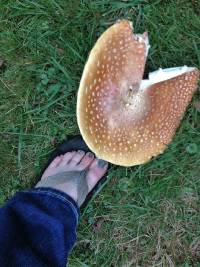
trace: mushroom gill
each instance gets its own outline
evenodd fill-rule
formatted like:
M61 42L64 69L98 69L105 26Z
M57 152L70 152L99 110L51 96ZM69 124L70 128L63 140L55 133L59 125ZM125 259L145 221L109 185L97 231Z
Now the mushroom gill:
M137 34L133 34L133 30L131 22L123 20L118 22L105 31L97 41L89 56L89 58L85 66L78 93L77 104L77 116L79 128L83 138L89 147L97 156L114 164L125 166L131 166L147 162L153 157L163 152L166 146L171 140L178 126L187 106L191 100L193 94L197 87L197 82L199 75L199 71L195 68L184 67L172 68L157 71L150 73L148 80L142 80L149 47L147 32L141 35Z

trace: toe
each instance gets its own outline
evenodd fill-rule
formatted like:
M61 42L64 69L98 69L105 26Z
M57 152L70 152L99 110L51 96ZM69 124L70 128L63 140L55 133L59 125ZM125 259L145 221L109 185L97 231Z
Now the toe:
M57 156L49 165L44 172L41 179L43 179L51 174L52 170L57 168L60 164L62 161L62 156Z
M54 168L58 166L62 160L62 157L61 156L57 156L50 164L48 168Z
M78 165L79 166L77 166L80 171L85 169L93 162L94 158L94 154L90 152L86 153L85 155L81 160Z
M61 161L60 166L66 166L70 161L72 159L76 152L74 151L70 152L68 152L63 155L62 162Z
M81 160L85 155L85 152L80 150L79 150L76 152L75 153L71 159L69 163L70 166L76 166Z
M89 190L90 192L92 189L103 176L106 172L108 167L108 163L106 161L99 159L95 159L92 163L87 174L87 179Z

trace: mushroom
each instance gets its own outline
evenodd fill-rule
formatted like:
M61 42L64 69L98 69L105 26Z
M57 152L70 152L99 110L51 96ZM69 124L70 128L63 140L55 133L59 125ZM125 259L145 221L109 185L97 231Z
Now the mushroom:
M174 68L160 69L149 74L149 79L142 80L149 46L147 33L141 34L133 34L132 22L125 20L121 20L116 23L105 31L97 41L90 54L84 69L78 92L77 103L77 118L80 131L86 143L93 152L100 158L117 165L126 166L131 166L141 164L149 161L152 157L162 153L171 140L197 87L197 83L199 75L198 69L186 66Z

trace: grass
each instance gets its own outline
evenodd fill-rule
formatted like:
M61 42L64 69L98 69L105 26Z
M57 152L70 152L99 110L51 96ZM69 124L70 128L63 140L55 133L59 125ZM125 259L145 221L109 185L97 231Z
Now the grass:
M136 32L149 31L151 46L145 74L160 67L170 67L182 65L200 66L200 2L196 0L157 0L153 1L131 0L124 1L110 0L70 0L42 0L38 1L18 0L1 0L0 9L0 58L5 61L4 68L0 67L0 177L0 203L2 204L17 191L32 186L38 173L56 144L68 136L79 133L75 115L77 90L82 72L88 53L101 33L119 18L128 18L133 21ZM197 91L173 140L164 153L145 165L128 168L112 166L106 183L96 197L92 199L82 213L78 234L78 242L69 259L69 267L116 266L122 267L135 266L179 266L183 267L200 266L200 156L200 112L193 106L194 102L199 100L200 93Z

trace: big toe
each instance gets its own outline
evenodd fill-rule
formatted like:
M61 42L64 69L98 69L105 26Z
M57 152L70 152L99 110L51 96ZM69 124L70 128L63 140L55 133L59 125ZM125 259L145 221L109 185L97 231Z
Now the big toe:
M41 179L43 179L51 175L52 172L56 170L55 169L59 166L62 161L63 157L62 155L58 156L50 163L50 164L46 169L43 174Z
M95 159L90 166L86 177L89 189L90 192L98 182L103 176L106 172L108 167L108 162L105 161L100 159Z

